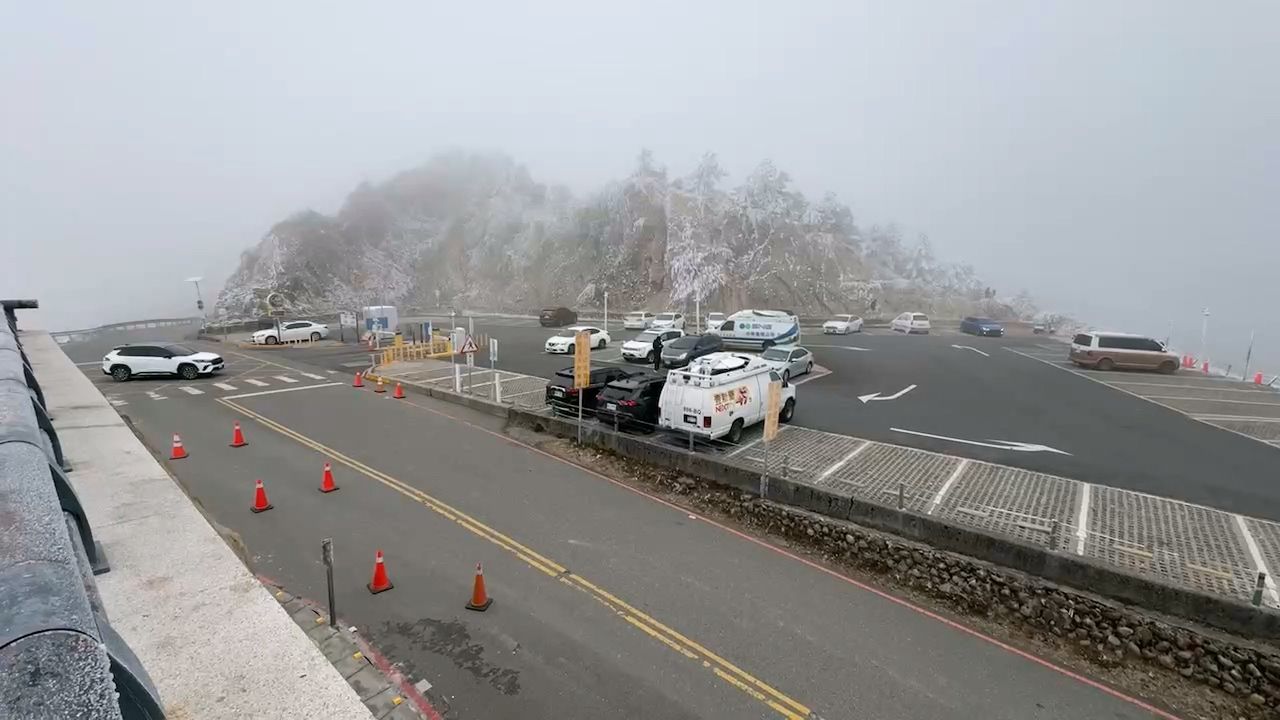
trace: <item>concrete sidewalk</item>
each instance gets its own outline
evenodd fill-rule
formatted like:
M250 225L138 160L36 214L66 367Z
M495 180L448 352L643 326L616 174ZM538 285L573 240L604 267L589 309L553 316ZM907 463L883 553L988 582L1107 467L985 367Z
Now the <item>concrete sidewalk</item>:
M136 653L154 681L170 718L194 719L299 717L344 720L372 717L361 698L232 551L88 379L61 350L50 334L25 330L21 339L44 389L58 434L74 471L69 476L111 564L111 571L96 578L106 612L117 630Z

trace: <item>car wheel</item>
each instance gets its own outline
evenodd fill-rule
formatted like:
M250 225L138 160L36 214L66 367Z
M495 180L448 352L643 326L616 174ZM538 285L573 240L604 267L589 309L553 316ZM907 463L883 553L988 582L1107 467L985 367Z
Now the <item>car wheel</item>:
M268 335L265 339L265 344L270 345L274 345L280 343L277 337Z
M779 420L784 423L790 422L794 415L794 407L795 403L793 398L789 398L785 403L781 411L780 410Z
M806 366L805 374L809 374L812 372L813 368L813 363L809 362Z
M651 350L646 356L646 362L652 364L655 360L655 353Z
M566 354L574 354L575 352L575 344L572 343L567 346Z
M311 332L310 338L312 342L318 342L321 338L321 334L318 332Z
M731 444L737 444L740 442L743 430L743 421L740 419L736 419L732 424L728 434L725 436L727 441Z
M123 382L129 380L131 376L131 372L130 368L124 365L117 365L111 368L111 376L114 381L119 382Z
M790 382L791 374L789 368L788 370L784 370L782 374L782 380L784 385Z
M1160 364L1159 371L1165 374L1173 374L1177 371L1178 367L1177 363L1173 361L1165 361Z
M1096 369L1102 371L1110 371L1114 369L1115 365L1113 361L1109 358L1101 358L1096 364Z
M605 349L607 346L607 340L603 338L602 337L599 343L599 349Z
M195 365L187 364L179 365L178 371L178 375L185 380L195 380L199 375L198 369Z

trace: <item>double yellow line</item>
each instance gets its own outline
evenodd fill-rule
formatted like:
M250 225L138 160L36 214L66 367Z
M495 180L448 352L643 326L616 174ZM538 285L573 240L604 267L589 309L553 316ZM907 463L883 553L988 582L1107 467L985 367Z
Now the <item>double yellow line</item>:
M653 618L620 598L581 576L570 572L564 566L533 550L461 511L399 480L230 400L219 398L219 402L300 443L414 500L440 515L509 552L530 566L556 580L586 593L607 607L626 622L690 660L698 663L723 681L774 710L789 720L806 720L812 716L810 709L696 642Z

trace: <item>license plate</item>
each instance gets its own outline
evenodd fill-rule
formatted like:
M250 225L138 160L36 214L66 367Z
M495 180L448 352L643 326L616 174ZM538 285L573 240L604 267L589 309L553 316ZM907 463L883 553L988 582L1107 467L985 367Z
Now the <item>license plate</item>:
M565 392L562 388L553 388L553 395L560 396L560 397L564 396Z
M693 415L686 414L684 417L684 421L687 423L696 425L698 420L697 416Z
M616 411L617 407L616 403L606 403L606 406L607 410L612 411Z

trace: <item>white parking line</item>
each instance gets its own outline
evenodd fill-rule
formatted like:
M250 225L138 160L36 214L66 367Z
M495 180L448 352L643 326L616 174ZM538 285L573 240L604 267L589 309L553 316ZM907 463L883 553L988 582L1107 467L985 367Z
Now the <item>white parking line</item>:
M869 447L873 443L866 441L860 445L849 453L843 458L829 467L817 478L816 483L821 484L824 480L859 454Z
M1257 570L1265 575L1265 589L1272 606L1280 605L1280 596L1277 592L1276 586L1254 538L1248 529L1247 524L1243 516L1236 514L1234 518L1237 526L1246 544L1247 548Z
M128 401L122 400L115 398L108 398L108 402L114 407L128 405Z
M1165 383L1147 382L1121 381L1108 381L1108 384L1115 385L1172 388L1180 388L1200 390L1207 390L1211 389L1217 392L1256 393L1266 394L1269 391L1253 388L1242 389L1236 388L1209 387L1202 385L1197 385L1181 383Z
M179 389L184 392L191 395L201 395L205 393L201 390L190 386L179 386Z
M1208 414L1195 414L1189 416L1195 419L1207 422L1220 421L1237 421L1267 423L1280 423L1280 418L1274 417L1245 416L1241 415Z
M732 457L758 444L763 439L763 435L760 437L746 444L739 447L726 455L726 457Z
M286 383L297 383L298 381L297 379L287 376L273 376L274 378Z
M281 393L296 391L300 391L339 386L344 386L346 383L338 382L337 382L286 388L227 396L219 399L226 400L253 397Z
M959 464L940 489L933 500L927 514L932 515L939 506L950 489L968 466L970 462L968 459L964 459Z
M1188 401L1210 402L1247 405L1268 406L1280 407L1280 402L1262 402L1215 398L1200 398L1177 396L1143 395L1144 398L1163 400Z
M328 379L322 375L305 372L300 372L300 374L306 377L317 380L321 380Z
M792 386L801 384L830 375L832 371L826 368L819 366L815 366L815 369L801 379L791 381Z
M1076 545L1076 555L1084 555L1085 545L1087 537L1087 529L1088 517L1091 507L1091 485L1088 483L1082 483L1080 506L1077 514Z
M155 391L147 391L147 396L154 400L163 400L168 398L162 395Z
M252 385L261 387L265 387L269 385L269 383L254 379L249 379L247 378L243 381Z
M222 382L213 383L214 386L226 391L234 391L237 389L236 386L230 384Z

